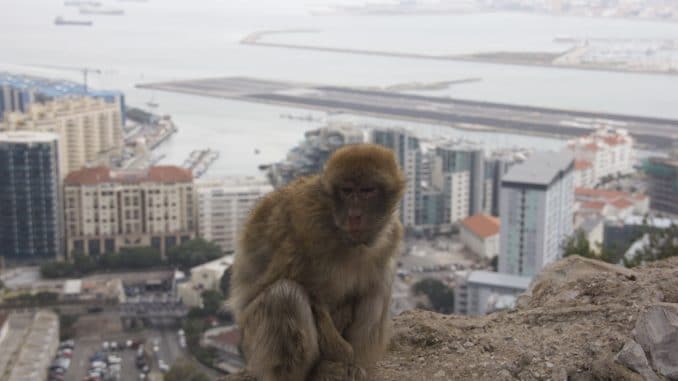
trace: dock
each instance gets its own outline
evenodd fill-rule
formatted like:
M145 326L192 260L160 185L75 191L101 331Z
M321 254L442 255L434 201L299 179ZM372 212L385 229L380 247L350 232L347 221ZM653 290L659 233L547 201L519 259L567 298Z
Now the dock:
M601 126L627 129L639 144L648 148L669 149L678 136L678 120L674 119L547 108L407 94L378 90L365 90L345 87L327 86L306 83L288 82L242 77L227 77L136 85L143 88L260 103L280 105L324 111L330 113L340 112L452 126L456 128L487 130L568 138L584 135Z
M215 150L209 149L203 149L199 150L195 150L190 153L188 158L183 162L181 166L192 171L194 177L198 178L205 174L206 172L211 166L219 157L219 152Z

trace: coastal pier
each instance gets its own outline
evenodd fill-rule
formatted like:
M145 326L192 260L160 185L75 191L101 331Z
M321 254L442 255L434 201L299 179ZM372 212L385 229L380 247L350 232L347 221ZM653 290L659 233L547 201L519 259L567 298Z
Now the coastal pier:
M408 94L384 91L266 80L243 77L228 77L145 84L136 87L205 96L320 110L328 112L341 112L446 125L458 128L501 131L506 132L563 137L567 138L584 135L601 126L627 129L638 143L648 148L668 149L678 137L678 120L661 118L525 106Z

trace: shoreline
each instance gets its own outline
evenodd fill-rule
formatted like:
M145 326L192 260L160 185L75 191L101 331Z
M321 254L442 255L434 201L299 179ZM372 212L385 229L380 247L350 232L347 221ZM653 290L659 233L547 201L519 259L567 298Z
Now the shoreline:
M543 52L489 52L455 55L439 55L419 53L346 48L271 42L264 42L260 40L267 35L293 33L319 33L318 29L292 29L288 30L264 30L251 33L240 40L240 44L261 47L277 48L312 51L345 54L428 60L463 62L471 62L498 65L538 67L552 69L566 69L634 74L678 76L678 71L637 70L600 65L600 66L562 64L550 62L545 62L539 58L549 57L553 59L566 55L571 49L559 53Z

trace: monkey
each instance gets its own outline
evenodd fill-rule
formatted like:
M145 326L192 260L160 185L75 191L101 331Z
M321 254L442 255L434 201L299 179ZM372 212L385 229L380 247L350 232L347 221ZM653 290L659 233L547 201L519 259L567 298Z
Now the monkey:
M300 178L262 198L250 213L241 234L233 265L230 304L242 333L241 347L247 364L246 370L260 381L366 381L370 369L385 351L389 340L390 326L389 310L396 257L404 231L398 216L398 206L403 194L406 181L391 149L371 144L355 144L339 148L329 158L320 174Z

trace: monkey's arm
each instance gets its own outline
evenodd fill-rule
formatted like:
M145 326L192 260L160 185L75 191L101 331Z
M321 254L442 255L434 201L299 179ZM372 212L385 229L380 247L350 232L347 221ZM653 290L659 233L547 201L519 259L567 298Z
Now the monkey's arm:
M373 365L381 356L385 350L389 340L390 328L389 311L391 296L391 281L385 281L381 286L372 290L357 302L354 308L354 318L351 324L345 331L345 336L347 340L351 345L353 349L355 362L359 367L367 368Z

